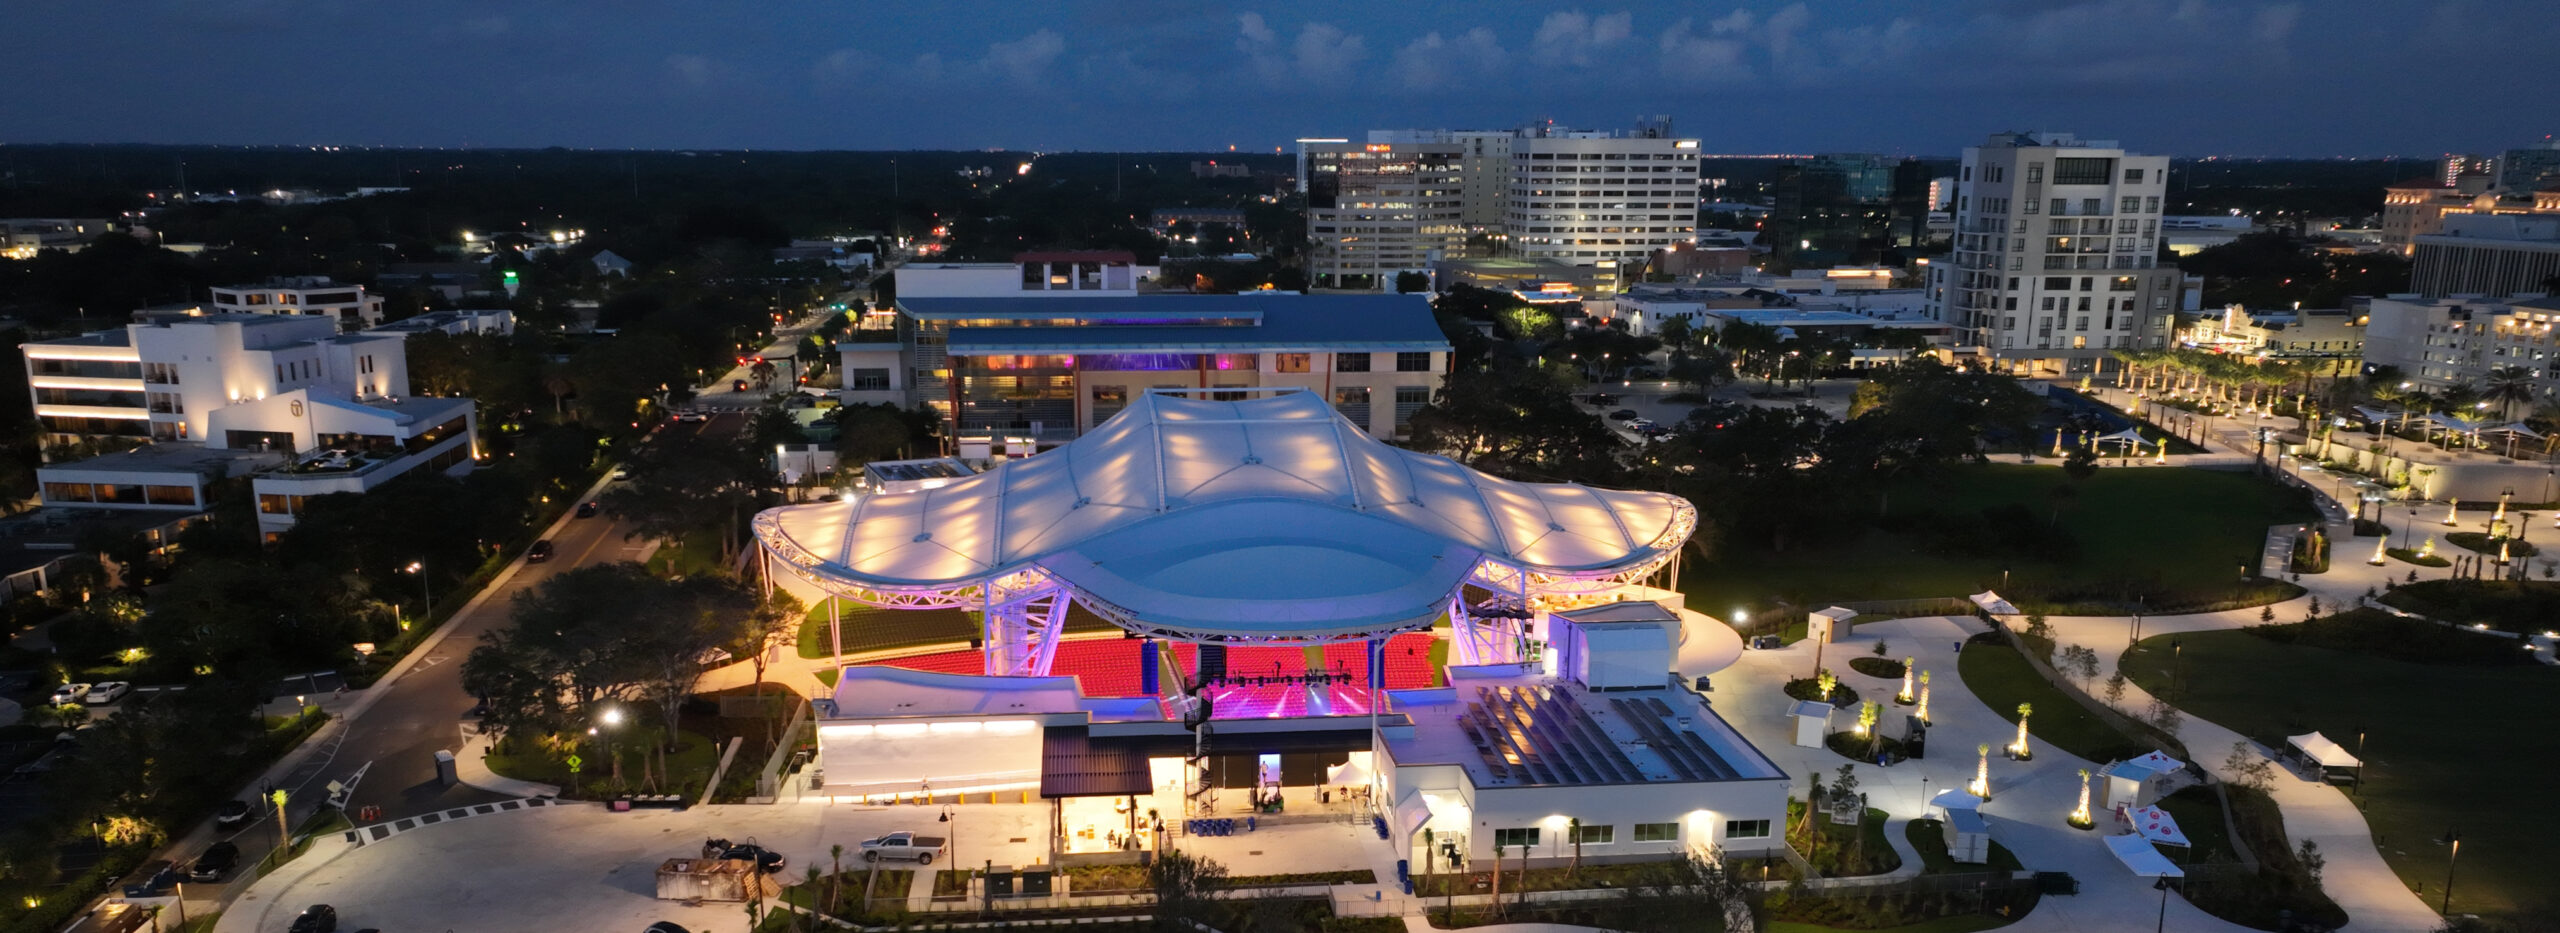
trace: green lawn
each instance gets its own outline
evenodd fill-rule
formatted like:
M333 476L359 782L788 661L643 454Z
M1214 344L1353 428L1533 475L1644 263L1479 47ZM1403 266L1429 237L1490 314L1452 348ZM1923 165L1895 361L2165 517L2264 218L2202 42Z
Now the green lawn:
M2179 635L2184 679L2180 707L2263 742L2317 729L2353 752L2362 744L2369 764L2359 798L2385 858L2407 883L2424 885L2432 906L2444 880L2448 850L2433 841L2449 828L2461 830L2464 844L2453 905L2455 911L2495 914L2548 905L2548 865L2560 860L2560 812L2549 808L2541 777L2560 766L2560 745L2547 740L2549 711L2560 708L2560 673L2543 666L2432 665L2277 642L2242 631ZM2129 676L2147 689L2159 689L2167 679L2166 638L2154 638L2124 663ZM2218 762L2229 750L2209 748L2196 753Z
M2022 507L2035 521L2058 522L2077 546L2068 551L2019 546L2011 556L1948 545L1916 530L1855 532L1832 540L1811 540L1778 554L1749 542L1730 543L1714 561L1688 564L1681 581L1693 607L1717 613L1734 606L1958 596L1994 588L2025 606L2135 605L2138 595L2153 612L2241 600L2268 601L2295 591L2264 584L2247 591L2237 583L2240 563L2255 568L2268 525L2313 517L2304 495L2239 471L2103 468L2067 499L2057 500L2051 490L2071 484L2060 469L2011 463L1960 467L1940 481L1897 489L1890 497L1893 524L1912 523L1929 529L1955 521L1979 521L1985 507ZM1997 540L2027 541L2031 536L2013 528L1992 531Z
M676 541L663 544L650 558L647 565L652 571L661 575L690 577L717 571L721 566L720 532L715 529L705 529L686 533Z
M2560 583L2544 581L2498 581L2433 580L2396 587L2380 597L2384 603L2439 620L2461 624L2481 624L2506 631L2533 634L2560 628Z
M1908 925L1862 931L1858 933L1974 933L2006 926L2021 918L1999 916L1988 914L1959 914ZM1808 923L1772 920L1762 928L1768 933L1833 933L1844 928L1829 927Z
M2156 749L2140 736L2130 736L2078 702L2038 674L2023 655L2005 644L1979 641L1967 643L1959 655L1959 673L1965 685L1990 708L2012 723L2017 720L2016 709L2020 703L2032 704L2030 735L2083 759L2100 764L2141 755ZM1969 749L1953 749L1957 758L1973 752Z

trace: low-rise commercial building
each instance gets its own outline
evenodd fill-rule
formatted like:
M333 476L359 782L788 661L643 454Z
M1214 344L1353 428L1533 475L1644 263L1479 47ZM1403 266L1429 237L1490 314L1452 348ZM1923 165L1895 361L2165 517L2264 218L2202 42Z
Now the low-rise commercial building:
M2275 311L2253 311L2237 304L2226 307L2217 313L2199 316L2178 334L2181 346L2244 355L2300 361L2327 361L2333 370L2347 368L2340 364L2364 359L2367 316L2361 302L2354 308Z
M2473 297L2427 298L2410 293L2372 300L2368 307L2364 360L2368 366L2396 366L2405 377L2433 391L2455 385L2478 385L2494 369L2511 366L2528 368L2536 378L2536 395L2543 400L2560 399L2560 340L2555 340L2554 325L2560 323L2560 299L2546 298L2492 300Z
M361 492L416 469L462 472L476 456L476 412L470 399L411 396L403 341L418 333L504 333L512 329L512 314L500 310L438 312L358 333L340 334L333 319L313 315L152 313L122 329L21 344L34 410L50 443L144 444L136 449L39 469L45 504L88 507L202 510L208 483L252 473L262 527L272 533L290 525L303 499L335 492Z
M277 279L255 284L214 287L211 291L214 310L225 313L322 316L336 321L340 330L353 331L383 323L384 299L379 295L369 295L363 285L337 282L326 276L306 276Z
M2445 216L2441 232L2415 237L2410 286L2420 295L2431 297L2455 295L2512 295L2553 292L2560 281L2560 191L2537 194L2537 198L2551 203L2552 212L2539 214L2474 214Z
M1133 288L1076 288L1062 280L1116 284L1112 265L1094 263L1084 254L1024 254L1000 276L1018 285L1009 291L991 288L999 276L985 264L949 268L951 290L935 285L919 295L907 282L910 266L903 268L894 314L863 322L839 344L847 404L925 405L940 411L959 436L1014 435L1036 438L1035 447L1054 446L1107 419L1148 389L1299 386L1318 391L1364 430L1382 436L1402 436L1411 413L1428 403L1448 365L1449 348L1423 295L1302 295L1272 291L1227 295L1139 293Z

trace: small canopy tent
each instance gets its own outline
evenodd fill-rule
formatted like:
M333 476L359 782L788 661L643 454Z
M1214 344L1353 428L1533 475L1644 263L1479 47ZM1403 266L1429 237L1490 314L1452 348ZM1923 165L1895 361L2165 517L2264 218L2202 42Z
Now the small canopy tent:
M1327 775L1327 784L1337 786L1361 786L1373 783L1373 778L1369 770L1356 758L1340 765L1329 768Z
M2368 423L2380 424L2394 421L2403 417L2407 414L2404 410L2384 409L2365 406L2356 406L2352 409Z
M2120 823L2142 838L2155 843L2187 847L2191 844L2171 815L2157 806L2143 806L2137 807L2119 806L2115 811Z
M2182 878L2185 872L2154 847L2152 843L2138 835L2125 834L2104 837L2104 843L2113 855L2137 877Z
M1971 595L1969 599L1983 610L1994 615L2017 615L2020 611L2013 604L2001 597L1994 591L1985 590L1985 592Z
M1960 789L1949 789L1936 794L1929 802L1930 806L1937 807L1948 811L1963 810L1976 810L1984 802L1982 798Z
M2361 760L2317 731L2307 734L2288 737L2288 746L2307 762L2320 768L2324 778L2329 780L2352 779L2354 772L2361 767Z
M2131 449L2138 451L2148 442L2137 429L2128 429L2096 438L2092 443L2096 445L2118 444L2129 445Z
M2155 780L2185 770L2185 763L2158 751L2133 759L2115 762L2101 769L2098 793L2100 806L2111 809L2121 806L2144 806L2156 800L2163 781Z

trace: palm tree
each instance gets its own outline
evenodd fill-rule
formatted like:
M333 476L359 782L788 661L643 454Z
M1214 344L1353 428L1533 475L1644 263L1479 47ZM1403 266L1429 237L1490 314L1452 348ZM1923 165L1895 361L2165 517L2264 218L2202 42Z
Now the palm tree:
M2501 421L2506 419L2512 406L2516 403L2530 401L2534 395L2535 371L2524 366L2508 365L2494 368L2486 375L2482 390L2483 398L2497 406Z

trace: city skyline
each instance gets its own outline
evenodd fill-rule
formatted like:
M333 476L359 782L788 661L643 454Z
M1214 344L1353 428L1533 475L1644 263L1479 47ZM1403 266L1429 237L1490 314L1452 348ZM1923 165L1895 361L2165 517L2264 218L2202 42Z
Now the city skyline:
M2527 103L2558 67L2531 52L2560 36L2560 24L2506 17L2479 3L2096 0L2092 2L1625 4L1554 9L1526 3L1396 5L1071 3L961 20L930 7L865 10L786 0L753 15L656 3L638 11L573 1L532 7L462 0L424 12L290 0L229 0L132 8L75 4L0 13L0 49L32 72L63 74L43 92L0 99L7 141L464 147L1136 150L1269 152L1300 136L1339 136L1388 127L1629 126L1639 115L1668 114L1708 152L1952 154L1989 131L2056 129L2121 140L2138 151L2178 155L2379 156L2502 149L2539 139L2553 127ZM2512 64L2500 81L2418 63L2453 55Z

